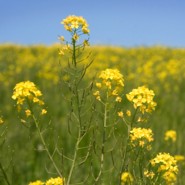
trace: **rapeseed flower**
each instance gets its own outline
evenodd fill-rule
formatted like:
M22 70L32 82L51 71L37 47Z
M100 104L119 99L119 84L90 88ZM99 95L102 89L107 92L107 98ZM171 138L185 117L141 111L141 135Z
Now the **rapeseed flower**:
M118 116L122 118L123 118L124 114L121 110L119 113L118 111Z
M139 128L133 128L130 132L130 139L131 143L134 147L138 146L142 148L145 148L145 146L148 151L149 149L150 151L151 147L150 143L154 140L153 137L153 133L151 129Z
M102 99L105 94L106 98L113 97L114 101L119 102L123 101L122 100L120 93L124 86L124 81L123 76L118 69L108 69L101 71L98 77L98 82L96 82L96 88L99 89L92 94L99 100L103 100Z
M121 185L127 185L125 184L129 185L133 184L133 180L134 180L132 176L129 172L123 172L121 176Z
M75 33L73 36L73 38L76 42L79 38L79 35Z
M88 25L86 20L81 16L80 16L71 15L67 17L61 21L61 24L63 24L65 29L70 32L76 33L76 32L81 30L83 34L87 34L91 31L88 29Z
M118 69L107 69L103 71L102 71L99 76L99 78L103 80L103 84L106 84L106 82L114 82L118 84L116 85L119 85L123 87L124 85L124 81L123 76Z
M131 116L131 112L132 111L128 110L127 109L126 114L129 118Z
M44 185L44 182L43 182L39 180L38 180L34 182L30 182L29 185Z
M34 83L29 81L27 81L18 83L15 85L13 93L12 98L13 99L17 101L17 107L18 111L22 111L20 110L23 109L25 110L25 114L27 117L31 116L32 113L31 110L30 110L33 104L36 104L42 107L44 104L44 103L41 99L42 95L41 91L38 89ZM42 115L46 113L46 110L44 109L42 109L41 112ZM29 108L26 107L28 106Z
M47 112L47 110L46 109L42 109L41 114L42 115L46 114Z
M165 135L164 140L167 141L171 140L173 142L177 141L176 140L177 135L175 130L169 130L165 132Z
M28 108L26 111L25 109L25 113L27 117L31 116L31 112Z
M55 178L50 178L50 179L46 181L45 185L64 185L64 179L59 177Z
M96 97L96 99L100 101L101 100L100 95L100 91L96 91L92 94Z
M157 105L156 102L153 101L153 99L155 95L153 91L154 90L150 90L144 86L140 86L142 87L138 87L137 89L133 89L130 93L126 94L127 99L134 104L134 108L137 109L138 107L140 111L144 114L146 112L153 112L151 111L155 110L155 106Z
M61 56L66 55L64 54L68 51L70 51L71 47L69 44L64 45L62 48L59 49L59 55L63 55Z
M180 162L185 161L185 156L181 155L175 155L174 157L177 162Z
M43 101L38 98L42 96L42 95L41 91L37 89L37 88L34 83L29 81L27 81L23 82L17 83L15 87L14 88L14 93L13 91L12 99L17 100L17 104L20 105L21 105L27 100L31 101L35 103L39 103L37 104L42 105L45 103Z
M153 167L157 168L156 176L161 175L163 176L161 177L165 180L166 184L170 184L171 185L175 183L177 179L178 168L177 163L177 162L173 156L172 156L168 153L159 153L156 157L151 160L150 162L152 166Z
M145 176L151 179L153 179L155 175L155 173L151 171L145 170L144 173Z

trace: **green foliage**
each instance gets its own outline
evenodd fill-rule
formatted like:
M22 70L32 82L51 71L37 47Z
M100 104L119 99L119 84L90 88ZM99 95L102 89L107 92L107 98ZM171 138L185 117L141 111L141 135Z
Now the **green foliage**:
M43 151L43 147L34 127L30 126L24 129L24 119L20 125L19 115L15 111L15 102L11 99L13 87L19 82L29 80L34 82L43 93L44 100L47 107L48 115L44 118L41 126L48 130L43 135L46 140L47 146L51 153L56 149L60 149L61 155L54 155L53 157L59 168L63 169L65 177L69 171L70 163L65 162L65 157L73 157L75 145L75 138L78 133L78 128L72 125L76 120L72 110L76 111L75 115L78 115L78 107L79 105L72 94L75 90L76 82L81 80L83 73L79 72L84 69L86 76L80 84L79 89L84 89L76 92L83 101L81 105L83 114L82 121L89 120L88 125L83 125L85 129L92 129L90 132L94 133L94 137L90 137L86 136L80 146L83 147L88 143L90 146L94 139L102 140L101 129L100 123L104 120L101 112L106 109L96 102L89 95L95 83L92 83L94 77L102 70L109 68L118 68L124 76L125 83L124 90L124 94L128 93L132 89L139 86L146 85L155 91L157 106L155 113L150 116L148 123L139 123L144 125L153 129L155 141L152 145L152 150L153 156L158 152L168 152L173 155L185 155L185 150L183 144L183 140L185 133L184 129L185 95L184 91L185 69L185 50L161 47L141 48L121 48L101 46L92 46L84 52L85 57L92 51L95 55L95 59L92 65L88 69L84 68L85 64L83 62L78 70L72 67L68 68L66 60L70 55L70 53L61 58L58 55L59 45L49 46L30 46L0 45L0 82L1 86L0 95L0 109L3 116L4 124L0 127L1 143L0 161L4 170L8 175L8 181L12 184L28 184L28 182L39 179L47 180L50 172L54 171L53 165L48 160L47 154ZM82 165L81 170L75 169L73 181L77 176L79 181L83 179L83 175L87 170L91 175L91 169L92 161L87 159L88 169ZM174 143L164 141L164 135L167 130L175 130L177 133L177 139ZM115 110L115 106L109 107L108 111L109 121L115 123L118 119L116 110L119 110L119 104ZM120 120L114 131L118 137L122 138L122 133L127 134L127 127ZM185 177L181 174L185 167L183 161L180 165L181 171L178 177L178 184L183 184ZM99 171L99 158L94 156L94 175L97 176ZM111 140L107 142L107 150L112 150L112 144L119 149L122 145ZM108 175L104 177L106 182L116 183L111 181L111 177L118 175L113 173L112 176ZM146 156L144 163L151 158L145 152L142 156ZM92 57L86 57L87 65L91 63ZM0 178L0 184L7 184L2 176ZM120 167L121 161L115 160L115 166ZM128 100L123 99L123 105L129 106ZM85 157L86 151L80 150L80 155ZM105 156L111 164L111 155ZM101 153L98 149L102 146L97 146L98 157ZM71 135L75 135L75 137L69 137L69 124ZM95 127L88 126L93 122L95 122ZM69 84L73 84L73 89L69 89ZM131 164L139 163L139 158ZM32 120L26 124L33 125ZM111 130L107 129L107 133L112 133ZM89 111L93 116L89 117ZM131 153L134 158L135 152ZM66 75L70 73L72 77ZM6 129L6 134L2 134ZM82 98L85 94L86 99ZM127 142L123 140L123 144ZM66 102L71 97L73 98ZM97 115L95 120L94 115Z

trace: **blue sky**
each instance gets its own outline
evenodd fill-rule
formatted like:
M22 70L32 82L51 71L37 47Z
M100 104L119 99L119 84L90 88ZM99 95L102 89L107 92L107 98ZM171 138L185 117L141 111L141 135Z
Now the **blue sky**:
M80 15L84 17L89 24L91 32L90 35L90 42L93 44L106 44L111 45L126 46L130 47L139 46L162 45L174 47L185 47L185 0L93 0L89 1L81 0L0 0L0 43L6 43L8 42L20 44L52 44L58 42L57 37L61 35L67 36L67 33L59 22L68 15Z

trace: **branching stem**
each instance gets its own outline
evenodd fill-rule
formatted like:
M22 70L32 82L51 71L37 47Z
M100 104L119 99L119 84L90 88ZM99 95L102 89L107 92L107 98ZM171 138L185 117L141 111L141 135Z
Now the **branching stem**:
M63 177L61 173L54 160L50 152L51 151L49 151L44 139L40 129L39 126L39 124L37 120L33 114L32 116L35 124L40 138L45 150L47 154L55 169L58 174L62 179Z

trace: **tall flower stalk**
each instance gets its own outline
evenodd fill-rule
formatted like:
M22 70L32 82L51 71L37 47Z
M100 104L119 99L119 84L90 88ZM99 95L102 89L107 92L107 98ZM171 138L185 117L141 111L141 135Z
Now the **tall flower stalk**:
M63 39L62 43L65 45L60 49L59 53L63 53L64 56L66 53L62 52L68 47L68 65L62 71L63 77L67 76L67 79L63 78L62 79L61 83L63 87L67 87L68 91L63 94L69 106L68 121L69 134L73 137L75 141L73 151L73 155L69 161L70 165L68 174L66 178L66 184L68 185L74 181L71 177L75 176L74 173L77 173L76 168L77 166L82 165L87 162L87 160L90 154L91 144L91 140L89 134L91 126L91 119L92 115L88 115L87 110L92 111L87 105L87 101L91 101L89 96L91 89L91 84L85 84L83 79L89 66L91 65L92 61L88 61L88 56L84 58L83 53L85 47L89 45L88 38L83 38L87 35L88 36L90 31L89 30L88 25L85 19L81 16L77 16L71 15L73 16L69 16L61 22L66 30L71 34L71 41L69 42ZM86 153L83 157L78 154L83 150Z

